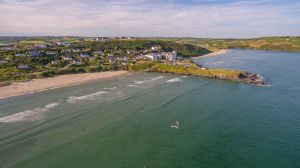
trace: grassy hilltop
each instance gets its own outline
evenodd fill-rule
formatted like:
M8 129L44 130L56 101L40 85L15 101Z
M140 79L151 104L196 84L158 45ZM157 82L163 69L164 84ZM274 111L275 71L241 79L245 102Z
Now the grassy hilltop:
M209 69L200 67L191 61L185 60L187 61L182 61L177 63L177 65L163 63L157 62L142 62L132 65L128 67L129 71L134 71L132 72L139 71L153 72L164 73L168 73L180 75L190 75L203 77L207 78L211 78L227 80L235 81L239 82L248 83L259 85L266 85L268 84L264 82L262 78L255 74L244 71L227 69Z
M202 47L206 48L213 51L215 50L224 49L258 49L262 50L283 51L287 51L300 52L300 37L293 37L288 36L284 37L266 37L247 39L212 39L190 38L174 38L173 40L179 43L187 44L191 44ZM168 38L164 39L167 40L171 40Z
M191 75L212 78L224 79L237 81L242 77L245 72L243 71L236 70L220 69L211 69L201 68L192 62L190 61L182 61L181 63L176 65L168 64L157 62L143 62L135 64L136 65L129 66L129 71L138 71L157 72L168 73L180 75Z

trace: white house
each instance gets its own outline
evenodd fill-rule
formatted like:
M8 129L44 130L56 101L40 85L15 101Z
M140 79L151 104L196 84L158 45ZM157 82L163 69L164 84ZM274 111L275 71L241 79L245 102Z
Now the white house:
M152 45L151 50L155 51L160 49L162 47L158 46L153 46Z
M18 53L14 55L17 57L25 57L27 55L22 53Z
M157 60L162 58L162 55L159 53L149 53L143 56L143 57L149 60Z
M25 64L20 64L19 66L18 64L18 69L26 70L30 70L31 68L29 65Z
M60 46L69 46L72 45L68 42L57 42L56 44Z
M77 53L81 52L81 50L79 49L72 49L72 52Z
M41 48L42 49L47 48L47 45L45 44L35 44L35 47Z
M4 64L9 62L6 60L0 60L0 64Z
M83 58L89 58L90 56L90 55L83 53L82 53L79 55Z
M51 65L56 65L60 63L58 60L53 60L52 62L51 60Z
M83 65L83 62L79 60L73 60L73 64L78 65L78 66Z
M103 51L98 50L100 51L93 51L92 54L95 55L103 55Z
M110 54L109 54L106 59L107 59L107 61L111 64L116 62L116 57L114 55Z
M96 59L96 57L89 57L89 61L95 61Z
M53 56L57 54L55 51L47 51L46 54L50 56Z
M39 51L29 51L30 56L33 57L37 57L41 56Z
M18 49L13 45L7 44L3 44L5 45L0 45L0 49L8 51L14 51Z
M135 54L138 53L134 50L127 50L126 53L129 54Z
M74 58L65 56L62 58L66 61L69 61L74 60L72 59Z

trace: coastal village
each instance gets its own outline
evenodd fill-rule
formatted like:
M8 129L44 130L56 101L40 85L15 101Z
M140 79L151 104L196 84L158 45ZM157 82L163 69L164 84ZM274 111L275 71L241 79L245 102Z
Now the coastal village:
M146 48L134 49L108 49L102 50L95 47L88 47L76 46L76 43L80 43L80 41L74 42L75 43L64 41L56 41L58 42L44 43L33 43L18 45L20 44L0 44L0 65L7 67L10 66L14 66L22 70L32 70L33 68L46 67L52 67L63 68L88 66L111 65L123 65L134 64L139 61L161 61L175 64L178 57L177 51L166 51L159 45L154 45ZM112 40L108 38L95 38L92 43L102 43L107 40ZM135 38L129 37L120 37L119 40L123 39L130 40Z
M215 69L211 69L195 63L194 63L191 57L212 53L209 49L195 45L175 42L168 40L156 40L138 39L131 37L105 38L88 38L84 39L76 37L41 37L37 39L33 39L26 37L22 37L16 40L12 37L9 43L3 43L3 39L0 44L0 86L5 86L17 81L27 81L33 79L51 77L59 75L111 71L143 71L150 72L171 73L181 75L191 75L228 80L261 85L266 85L261 78L255 74L237 70Z

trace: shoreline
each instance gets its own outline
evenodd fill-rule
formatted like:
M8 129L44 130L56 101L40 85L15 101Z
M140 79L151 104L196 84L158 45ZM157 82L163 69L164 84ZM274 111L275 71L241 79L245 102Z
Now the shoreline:
M23 82L16 82L9 85L0 87L0 99L8 98L11 97L24 95L53 89L76 85L90 82L95 81L100 79L104 79L121 76L129 73L126 71L110 71L108 72L86 73L62 75L48 78L38 79L33 79L29 81Z
M222 50L218 50L211 53L200 56L193 57L196 58L207 58L217 56L224 54L226 54L228 51L228 49L220 49Z

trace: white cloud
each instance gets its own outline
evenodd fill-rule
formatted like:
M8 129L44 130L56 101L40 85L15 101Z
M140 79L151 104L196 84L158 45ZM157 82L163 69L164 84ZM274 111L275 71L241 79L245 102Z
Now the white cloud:
M0 5L0 29L1 35L66 35L89 36L119 36L123 35L134 36L183 36L206 37L245 37L275 35L300 35L300 30L293 28L300 26L300 20L299 9L300 4L270 5L257 5L257 3L249 2L226 4L222 4L206 5L200 4L181 6L172 1L166 3L150 0L115 0L111 1L71 0L29 0L25 1L15 0L4 0Z

